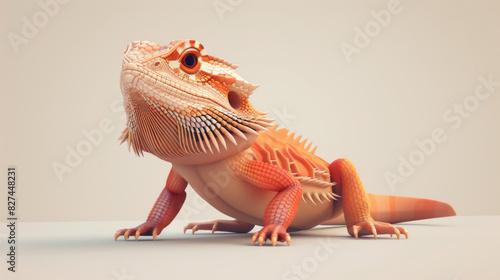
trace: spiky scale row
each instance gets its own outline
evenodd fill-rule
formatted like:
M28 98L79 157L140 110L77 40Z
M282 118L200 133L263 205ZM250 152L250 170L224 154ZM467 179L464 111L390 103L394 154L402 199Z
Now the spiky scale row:
M158 110L152 111L152 113L143 115L137 122L155 122L166 129L159 130L164 132L164 134L153 131L149 134L143 131L142 135L152 135L148 138L153 140L149 141L144 137L136 136L136 133L128 129L123 132L121 138L122 142L127 141L129 147L132 146L136 154L142 155L142 150L151 151L150 146L159 146L160 143L167 144L178 143L180 148L170 147L158 155L162 156L179 156L193 154L206 153L207 149L213 154L212 145L219 153L220 149L219 144L225 149L227 149L226 139L236 145L235 136L247 141L247 137L243 133L255 134L259 131L265 130L269 126L269 122L256 119L251 119L243 120L235 118L230 114L224 115L219 111L207 107L200 115L195 112L198 116L189 118L176 114L171 111L157 107ZM168 136L175 129L177 136L173 139ZM163 111L173 117L169 118L161 113ZM177 123L172 123L172 119L176 119ZM167 137L171 140L160 140ZM148 126L142 125L143 130ZM203 142L198 140L203 138Z
M314 204L323 202L321 198L331 198L335 200L336 196L332 191L333 184L330 179L330 172L328 168L328 164L320 158L314 155L314 150L310 150L311 143L306 147L307 139L301 140L302 136L295 137L295 133L291 133L286 129L277 129L277 126L273 126L266 131L260 133L258 138L251 148L258 160L269 164L279 166L297 178L303 184L303 191L302 198L305 202L309 201Z
M302 199L305 203L309 203L306 199L306 198L315 205L317 204L313 198L313 195L319 203L324 203L323 199L324 200L331 202L330 198L331 199L336 201L339 196L331 192L320 192L316 191L310 192L305 192L303 191L302 195Z

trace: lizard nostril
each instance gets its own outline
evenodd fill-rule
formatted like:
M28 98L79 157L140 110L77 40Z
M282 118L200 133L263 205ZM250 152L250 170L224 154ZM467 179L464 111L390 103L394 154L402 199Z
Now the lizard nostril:
M158 61L154 63L154 67L155 65L156 67L160 65L160 61L159 63Z
M240 96L236 92L232 91L231 90L228 94L228 100L232 108L236 110L240 108L241 104Z

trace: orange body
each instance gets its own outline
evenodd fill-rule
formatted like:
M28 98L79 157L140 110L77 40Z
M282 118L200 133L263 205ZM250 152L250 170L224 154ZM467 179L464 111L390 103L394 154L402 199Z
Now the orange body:
M132 234L137 239L142 235L151 235L155 238L177 215L186 197L185 187L189 184L204 199L214 207L236 220L188 224L184 230L203 230L240 232L249 232L256 224L264 227L252 236L252 242L261 245L268 237L274 246L278 241L290 243L291 239L288 231L309 229L317 225L345 223L349 234L356 237L360 235L394 234L399 238L402 233L408 238L407 230L388 223L455 215L454 209L446 203L422 199L372 195L367 194L353 164L345 159L339 159L330 164L315 154L313 149L293 133L271 125L271 121L249 103L249 97L258 86L247 82L235 72L236 66L224 60L208 55L204 47L196 40L176 40L165 46L143 41L130 43L125 53L122 66L121 85L127 117L127 127L120 138L139 155L148 152L166 161L171 162L173 166L165 187L150 213L146 222L134 228L119 230L115 235L115 239L122 235L127 239Z

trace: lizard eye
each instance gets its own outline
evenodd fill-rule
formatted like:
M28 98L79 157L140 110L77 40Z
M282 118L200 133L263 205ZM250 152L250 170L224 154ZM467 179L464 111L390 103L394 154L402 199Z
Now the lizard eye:
M190 69L195 67L196 65L197 59L195 55L191 53L186 55L183 58L182 63L185 67L190 68Z
M201 65L200 61L199 63L199 58L200 54L198 52L194 51L190 51L183 54L180 59L180 66L183 71L189 74L193 74L197 73Z

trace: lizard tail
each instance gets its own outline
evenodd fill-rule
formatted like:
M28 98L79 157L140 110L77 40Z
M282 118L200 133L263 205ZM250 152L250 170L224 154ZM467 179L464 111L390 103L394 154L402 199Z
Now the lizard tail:
M443 202L434 200L418 198L405 197L382 195L368 194L370 202L370 214L374 220L389 223L395 223L416 220L453 216L457 216L455 209L450 204Z

